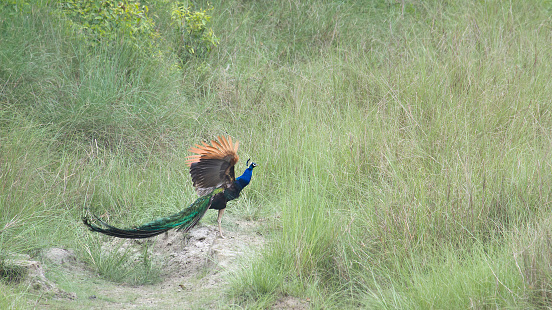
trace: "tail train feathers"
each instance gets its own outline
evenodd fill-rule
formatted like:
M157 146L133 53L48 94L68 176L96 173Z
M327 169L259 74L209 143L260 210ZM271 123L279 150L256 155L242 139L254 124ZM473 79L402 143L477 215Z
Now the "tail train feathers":
M101 220L97 216L93 215L94 219L101 225L92 224L91 218L85 217L83 219L83 223L92 231L98 232L107 235L121 238L136 239L147 238L155 236L177 227L179 231L181 230L187 232L198 223L210 206L214 195L208 195L199 198L187 208L170 216L158 219L138 227L126 229L121 229L110 225Z
M110 225L104 222L96 216L94 215L96 221L101 224L101 227L92 223L90 218L86 217L83 218L83 223L92 231L98 232L107 235L122 238L136 239L147 238L155 236L164 232L168 231L170 228L163 229L150 231L139 228L125 229L121 229Z

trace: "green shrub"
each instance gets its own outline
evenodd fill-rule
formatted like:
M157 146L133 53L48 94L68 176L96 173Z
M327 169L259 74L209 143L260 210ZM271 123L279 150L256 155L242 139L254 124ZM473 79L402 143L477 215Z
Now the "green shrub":
M31 13L31 3L28 2L30 1L20 0L9 0L5 1L2 1L2 3L0 3L0 12L3 14L13 15L16 14L27 14Z
M128 0L120 1L105 0L95 1L89 1L69 0L61 4L62 12L69 20L71 27L80 31L93 43L97 43L106 40L110 41L114 40L119 36L129 39L134 42L142 42L149 39L152 43L158 35L155 30L154 25L154 21L148 17L148 7L137 2Z
M171 13L171 19L177 33L176 38L177 42L177 52L182 59L185 60L190 57L204 57L210 52L212 48L217 46L219 40L214 34L213 29L206 26L212 17L207 13L213 10L213 6L207 9L196 11L192 11L192 7L179 3L173 9Z

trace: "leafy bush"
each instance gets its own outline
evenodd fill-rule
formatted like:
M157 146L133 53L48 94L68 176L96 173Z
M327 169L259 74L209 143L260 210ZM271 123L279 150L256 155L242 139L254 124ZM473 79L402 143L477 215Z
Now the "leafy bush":
M68 17L71 27L75 28L83 32L85 36L95 43L99 42L104 39L110 41L116 39L118 35L127 38L134 42L142 41L145 39L151 39L151 43L158 35L154 28L154 21L148 17L148 7L137 2L128 0L120 1L105 0L95 1L91 1L69 0L61 4L63 14Z
M0 3L0 11L2 14L6 14L13 15L19 13L23 14L27 14L31 13L31 5L28 1L22 0L8 0L6 1L2 1L2 3Z
M213 10L213 6L207 9L196 11L192 11L192 7L179 3L173 9L171 13L172 24L174 25L177 32L177 52L182 59L185 60L189 57L204 57L210 52L212 48L217 46L219 40L214 34L213 29L206 26L212 17L207 13Z

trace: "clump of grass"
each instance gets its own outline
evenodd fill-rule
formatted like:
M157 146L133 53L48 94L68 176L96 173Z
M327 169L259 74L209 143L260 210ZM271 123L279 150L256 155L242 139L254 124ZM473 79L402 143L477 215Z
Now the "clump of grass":
M552 248L552 241L551 220L549 216L545 216L542 221L538 221L528 224L513 236L514 249L512 251L513 258L524 282L524 292L527 297L529 302L540 307L547 307L552 299L552 259L550 255Z
M16 265L9 264L5 261L3 259L0 263L0 280L4 281L8 283L18 283L26 277L28 271L25 267Z
M83 244L87 254L85 260L92 267L104 278L112 281L126 283L132 285L153 284L161 281L162 266L162 262L154 258L150 250L149 252L150 242L143 242L138 248L123 241L107 243L96 239L87 238L89 242Z
M0 306L3 309L25 309L27 305L25 299L23 298L24 294L16 289L12 285L8 285L0 281Z

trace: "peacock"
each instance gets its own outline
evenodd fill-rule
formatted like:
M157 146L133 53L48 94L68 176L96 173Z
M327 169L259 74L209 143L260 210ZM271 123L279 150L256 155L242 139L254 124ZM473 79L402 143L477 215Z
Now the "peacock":
M221 226L222 217L228 201L238 198L241 192L251 181L253 169L258 165L248 160L246 164L247 167L241 176L235 178L234 166L239 160L237 153L239 142L233 143L231 137L219 136L217 141L211 141L211 145L204 142L190 149L194 155L188 156L186 164L190 167L190 173L194 188L200 197L185 209L170 216L158 219L135 228L121 229L108 224L93 214L94 219L99 225L94 224L89 217L83 217L83 222L90 230L115 237L135 239L152 237L177 227L179 231L187 232L199 222L209 208L218 210L218 227L221 238L224 238Z

